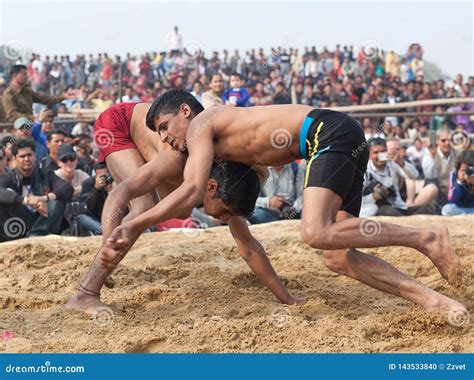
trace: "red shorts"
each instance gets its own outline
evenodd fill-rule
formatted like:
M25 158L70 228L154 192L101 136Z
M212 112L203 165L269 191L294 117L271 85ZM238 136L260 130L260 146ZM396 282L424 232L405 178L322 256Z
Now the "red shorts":
M104 162L107 156L114 152L127 149L138 149L131 138L130 131L130 126L134 107L138 103L119 103L109 108L100 114L94 124L94 128L93 135L95 143L99 149L99 156L98 160L100 163Z

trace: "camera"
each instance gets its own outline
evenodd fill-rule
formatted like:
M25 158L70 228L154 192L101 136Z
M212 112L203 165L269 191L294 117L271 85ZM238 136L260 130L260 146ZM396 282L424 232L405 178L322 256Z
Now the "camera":
M469 177L474 177L474 166L471 166L467 168L466 171L466 175Z
M106 186L107 185L108 185L112 184L114 180L111 174L107 174L109 175L103 175L100 177L105 179Z
M364 187L363 192L364 196L374 192L374 187L378 185L380 185L380 193L383 199L387 202L391 204L392 204L396 197L397 193L394 185L393 185L389 187L384 186L382 183L376 180L372 180Z

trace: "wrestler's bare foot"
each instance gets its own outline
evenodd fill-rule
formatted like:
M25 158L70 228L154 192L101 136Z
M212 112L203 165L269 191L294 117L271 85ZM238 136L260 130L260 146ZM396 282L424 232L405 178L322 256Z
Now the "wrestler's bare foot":
M440 273L448 282L453 283L457 282L455 278L451 278L458 276L460 271L460 259L455 253L448 239L449 232L446 226L439 224L428 228L431 236L427 239L428 243L424 247L422 251L429 257Z
M465 306L458 302L450 298L439 293L434 292L435 294L427 300L426 304L422 306L428 311L439 313L448 319L449 323L456 326L462 326L469 322L469 314Z
M99 296L87 295L83 293L78 291L71 297L65 306L68 309L80 311L88 314L93 316L97 314L99 311L108 306L101 302Z

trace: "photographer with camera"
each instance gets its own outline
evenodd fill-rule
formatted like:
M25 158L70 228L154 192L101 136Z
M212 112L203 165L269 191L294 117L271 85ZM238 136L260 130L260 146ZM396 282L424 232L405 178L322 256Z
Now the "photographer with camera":
M372 216L376 215L393 216L398 216L420 214L431 214L436 211L429 205L408 207L401 197L398 184L406 178L415 179L418 175L416 168L409 163L404 161L400 156L396 156L390 155L387 151L387 145L385 140L380 138L375 138L369 141L370 151L370 158L365 175L361 216Z
M451 176L450 187L448 194L448 202L442 209L442 215L447 216L470 214L474 214L474 151L464 151L461 155Z
M103 207L107 198L108 194L112 189L112 185L113 179L109 172L105 163L95 163L94 168L96 175L87 179L83 184L79 200L85 204L87 212L78 215L78 221L81 229L87 233L97 235L101 234L101 226L100 221Z
M289 164L269 167L269 176L267 180L261 187L260 195L257 199L255 209L252 215L248 219L251 224L258 224L287 219L295 219L300 218L302 206L302 194L305 171L295 162Z

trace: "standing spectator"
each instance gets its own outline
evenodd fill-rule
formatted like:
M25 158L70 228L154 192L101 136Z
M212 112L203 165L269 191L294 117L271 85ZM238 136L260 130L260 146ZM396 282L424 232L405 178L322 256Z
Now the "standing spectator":
M166 40L168 44L168 51L173 55L174 55L182 51L182 37L178 30L178 26L175 26L173 30L169 32L166 36Z
M20 139L13 144L12 153L16 160L18 166L11 173L0 176L0 224L6 228L0 228L0 241L6 241L26 236L43 236L51 233L56 234L60 233L65 202L69 200L73 192L72 187L53 173L45 173L38 168L35 163L35 145L33 140ZM8 233L8 223L11 223L13 217L21 227L17 234Z
M224 93L223 98L225 104L231 105L239 107L244 107L248 106L248 103L250 96L247 90L242 85L242 76L238 73L235 72L230 75L230 88Z
M450 188L448 196L448 203L442 208L442 215L447 216L471 214L474 214L474 151L464 151L461 155L455 169L451 175Z
M3 106L9 122L13 122L20 117L25 117L31 120L33 119L33 103L38 103L50 105L58 103L67 98L74 98L73 94L64 94L53 97L47 96L41 93L33 91L28 85L27 68L23 65L14 65L11 69L11 82L9 87L5 90L2 101L3 102Z

